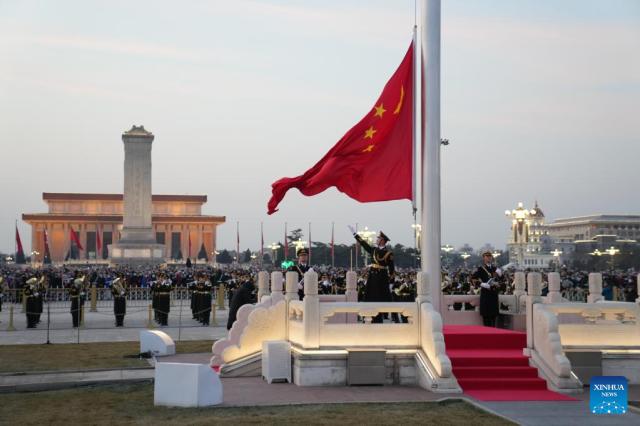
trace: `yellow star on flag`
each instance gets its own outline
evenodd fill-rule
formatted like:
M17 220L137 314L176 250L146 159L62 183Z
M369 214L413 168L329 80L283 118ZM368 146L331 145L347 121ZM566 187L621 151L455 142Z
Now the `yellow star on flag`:
M376 111L374 115L374 117L378 117L382 118L384 113L386 112L386 111L383 106L383 103L382 103L378 106L374 107Z
M366 148L361 152L371 152L375 146L375 145L371 144L373 145L368 145L367 148Z
M364 138L367 139L372 139L377 130L374 129L373 126L369 126L371 127L365 131L365 135Z

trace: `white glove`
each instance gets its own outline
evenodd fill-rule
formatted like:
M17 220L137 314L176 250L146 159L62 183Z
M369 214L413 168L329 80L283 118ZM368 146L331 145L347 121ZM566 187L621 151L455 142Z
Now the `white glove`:
M351 233L354 234L356 233L355 229L350 225L348 225L348 227Z
M481 283L480 285L481 287L486 289L490 289L491 287L489 283Z
M503 272L501 268L497 268L496 270L496 274L499 276L502 276L503 274Z
M308 270L308 272L315 272L313 268L311 266Z

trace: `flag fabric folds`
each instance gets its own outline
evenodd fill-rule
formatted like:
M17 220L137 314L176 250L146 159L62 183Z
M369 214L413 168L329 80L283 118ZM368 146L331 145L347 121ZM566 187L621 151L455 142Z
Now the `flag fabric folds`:
M283 178L272 184L272 196L268 203L268 214L273 214L289 189L296 188L305 196L313 196L335 186L340 191L359 202L370 202L403 199L412 199L413 148L412 143L413 111L413 73L414 47L412 43L399 67L385 86L380 96L373 107L355 126L351 128L321 160L303 174L293 178Z
M70 227L70 237L71 241L75 243L76 247L80 250L84 250L83 246L81 245L80 240L77 233Z
M102 241L100 233L100 230L97 225L96 228L96 258L100 258L100 256L102 252Z
M15 232L16 245L15 262L18 264L25 264L26 262L25 256L22 243L21 240L17 226L16 225Z

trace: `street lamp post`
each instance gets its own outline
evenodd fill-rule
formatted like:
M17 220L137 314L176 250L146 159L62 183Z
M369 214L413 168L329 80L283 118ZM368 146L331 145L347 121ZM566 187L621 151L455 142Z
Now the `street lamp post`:
M274 242L268 247L271 249L272 253L272 261L273 265L276 265L277 257L277 250L279 249L280 245L280 244Z
M460 255L463 260L464 264L464 268L467 269L467 260L471 255L468 253L464 252L460 254Z
M609 255L611 256L611 270L615 269L614 268L614 256L620 253L620 250L612 246L604 251Z
M551 253L554 257L556 265L556 270L559 270L560 266L560 257L563 253L564 252L556 248Z
M524 262L524 251L529 239L529 217L535 214L536 210L529 210L525 209L522 202L519 202L516 209L512 210L506 210L505 215L512 218L512 232L514 244L516 244L518 249L517 258L517 266L521 269Z

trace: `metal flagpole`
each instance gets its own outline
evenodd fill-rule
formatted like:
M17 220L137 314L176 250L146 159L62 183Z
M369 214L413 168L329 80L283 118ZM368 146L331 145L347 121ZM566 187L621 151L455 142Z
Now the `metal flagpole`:
M413 68L412 72L413 94L413 112L412 135L412 211L414 219L414 225L416 220L417 206L416 181L416 156L418 135L417 134L417 126L419 122L417 102L418 102L416 94L417 92L417 83L416 78L418 74L416 70L417 67L420 62L419 59L417 40L417 25L414 25L413 32Z
M440 257L441 235L440 162L440 147L441 143L440 126L440 88L441 0L423 0L422 4L421 19L422 26L421 37L421 56L422 60L421 71L422 83L421 88L422 134L421 146L422 150L422 166L421 229L426 238L422 238L421 245L421 263L422 271L426 272L433 305L436 311L441 311L441 272Z
M335 267L335 251L334 244L335 246L334 237L334 224L332 221L331 245L331 257L332 267Z
M311 247L312 243L311 234L311 222L309 222L308 225L308 231L309 245L308 264L311 265L312 248Z

